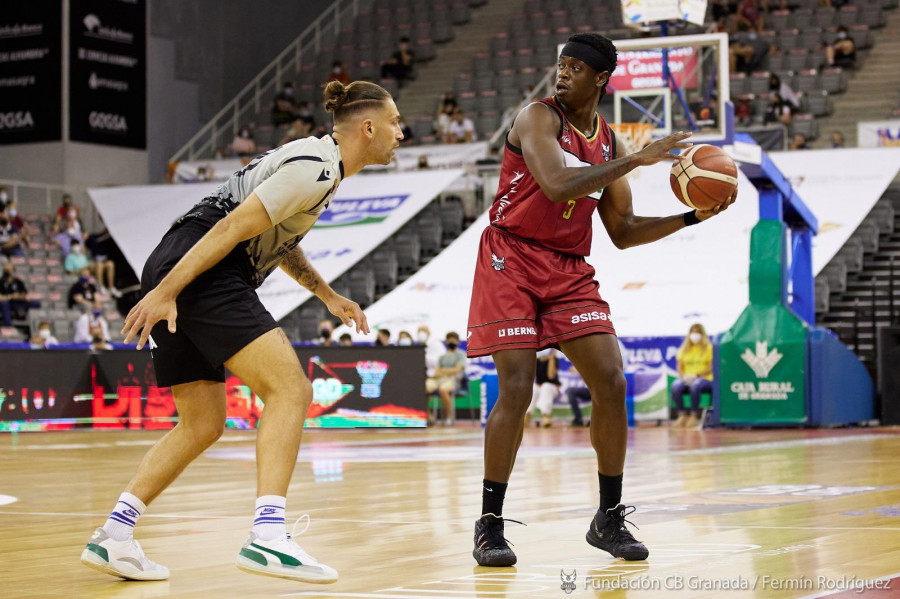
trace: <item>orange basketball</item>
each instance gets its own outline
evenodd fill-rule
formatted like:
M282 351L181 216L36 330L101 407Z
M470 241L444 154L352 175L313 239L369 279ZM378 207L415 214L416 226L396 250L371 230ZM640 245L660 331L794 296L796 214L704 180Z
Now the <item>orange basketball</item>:
M674 164L671 170L670 179L671 187L677 199L692 209L709 210L726 201L733 193L737 186L737 168L731 157L723 150L715 146L703 144L693 146L682 152L684 159Z

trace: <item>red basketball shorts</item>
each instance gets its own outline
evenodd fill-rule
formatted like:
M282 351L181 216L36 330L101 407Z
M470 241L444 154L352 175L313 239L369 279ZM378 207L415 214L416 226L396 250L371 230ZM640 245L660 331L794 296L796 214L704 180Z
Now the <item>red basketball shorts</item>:
M485 230L480 241L468 321L467 356L476 357L507 349L541 349L558 346L559 342L595 333L615 334L608 304L600 297L594 269L581 257L559 253L520 239L489 225Z

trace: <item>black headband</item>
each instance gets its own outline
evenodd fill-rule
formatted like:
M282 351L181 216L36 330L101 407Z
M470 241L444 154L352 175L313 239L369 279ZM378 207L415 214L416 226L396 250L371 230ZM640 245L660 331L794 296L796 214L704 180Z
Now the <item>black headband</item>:
M608 59L601 53L589 45L575 41L569 41L564 46L560 54L562 56L566 56L580 60L599 73L606 71L612 71L613 69L608 63Z

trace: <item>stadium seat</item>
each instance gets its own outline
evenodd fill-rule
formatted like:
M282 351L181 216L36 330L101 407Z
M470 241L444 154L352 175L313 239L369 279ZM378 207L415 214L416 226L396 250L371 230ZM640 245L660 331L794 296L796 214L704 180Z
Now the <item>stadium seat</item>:
M761 71L757 72L754 72L750 78L747 94L748 92L757 96L768 93L769 89L769 83L770 73L767 71Z
M375 278L375 289L376 293L383 293L388 291L395 287L397 283L398 273L398 262L396 253L391 247L385 247L375 251L372 256L372 267Z
M807 69L799 72L795 78L795 90L804 94L809 94L819 92L821 91L821 83L818 71L814 69Z
M476 121L476 130L479 137L485 139L491 137L500 125L501 123L501 114L497 111L490 111L480 114Z
M416 232L419 238L422 258L430 259L438 254L442 247L443 232L439 217L435 217L430 216L417 217L413 223Z
M795 29L785 29L780 31L777 40L777 47L781 49L782 52L787 52L796 49L800 47L800 38L799 31Z
M496 90L492 88L488 88L483 91L482 90L476 99L475 106L476 112L483 113L491 111L499 111L501 108L500 97Z
M464 93L472 91L474 87L472 74L468 73L460 73L454 81L454 93L458 96Z
M805 111L810 113L818 117L829 115L833 112L833 103L831 97L824 93L813 93L809 94L805 94L802 103L806 103Z
M786 62L785 55L781 53L770 53L767 57L768 69L769 71L779 73L788 70L785 65ZM745 75L742 73L738 73L737 75ZM734 78L736 75L734 74L730 76ZM744 93L750 93L748 91Z
M842 263L846 268L848 273L856 273L862 271L864 264L864 253L863 244L860 238L855 237L851 237L836 255L836 260Z
M849 29L856 25L858 21L859 10L857 6L851 5L842 6L839 12L838 10L836 24L839 26L843 26Z
M738 73L730 75L730 95L735 96L744 95L749 93L749 81L745 73Z
M809 52L805 49L794 49L787 54L785 66L789 71L798 72L808 67L807 63Z
M861 242L864 253L872 253L878 251L879 243L879 231L877 225L865 222L860 224L850 239L857 239Z
M775 10L768 15L765 22L767 29L776 30L781 30L789 27L790 15L790 11L784 10Z
M505 32L495 34L491 41L491 51L493 55L501 51L508 50L510 49L510 40L509 35Z
M857 24L866 25L872 28L876 28L884 26L887 23L881 6L868 6L859 11Z
M828 279L823 277L818 277L815 281L815 311L820 314L828 312L830 303L830 289Z
M464 215L463 206L461 199L454 200L449 198L440 204L440 216L443 232L443 237L444 243L448 243L455 239L462 231Z
M815 119L812 115L798 114L792 118L790 128L792 136L798 134L803 134L808 141L818 137L818 126Z
M376 284L374 271L368 263L360 262L349 272L349 281L351 292L351 296L355 301L361 305L369 305L374 301L375 295Z
M813 22L817 27L826 28L834 26L836 21L836 10L831 7L820 6L816 10L813 17Z
M799 8L792 11L789 20L789 26L802 31L809 28L813 23L813 12L811 8L807 8Z
M443 43L451 41L454 37L453 26L448 22L446 21L434 22L433 35L434 42Z
M821 77L821 84L823 89L832 94L836 93L840 93L846 90L846 76L841 68L831 68L823 70Z
M870 213L866 220L869 220L878 227L880 233L885 234L893 234L895 227L895 217L896 213L891 203L879 201Z
M464 3L457 3L452 6L450 13L451 23L456 26L467 24L471 19L471 13L468 5Z

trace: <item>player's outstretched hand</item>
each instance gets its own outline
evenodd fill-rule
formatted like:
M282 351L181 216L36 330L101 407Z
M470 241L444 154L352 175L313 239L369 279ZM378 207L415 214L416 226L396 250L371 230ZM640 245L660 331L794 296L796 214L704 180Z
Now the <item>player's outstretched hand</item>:
M141 299L129 312L126 318L121 333L126 336L124 342L129 343L140 333L136 349L142 349L150 335L153 326L161 320L166 320L168 324L168 330L175 334L177 313L175 299L161 294L158 289L154 289Z
M696 210L696 216L700 221L704 221L722 212L735 202L738 194L737 187L733 193L726 201L712 209L706 210Z
M359 305L355 302L335 293L333 297L329 302L326 302L326 306L333 315L341 319L344 325L349 327L355 326L356 333L369 334L370 332L366 317Z
M650 144L634 154L639 160L641 166L647 166L655 164L664 160L680 161L683 157L678 154L671 154L671 150L685 150L693 145L690 143L683 143L683 140L691 137L692 133L688 132L679 131L669 135Z

